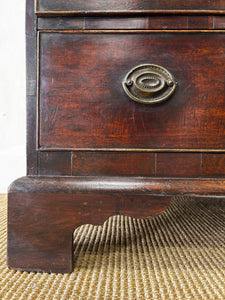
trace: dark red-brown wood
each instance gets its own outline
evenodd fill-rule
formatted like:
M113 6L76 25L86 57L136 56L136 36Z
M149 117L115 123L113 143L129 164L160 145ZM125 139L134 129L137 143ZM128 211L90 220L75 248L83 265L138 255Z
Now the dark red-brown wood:
M37 21L34 12L34 5L33 0L27 0L26 19L26 71L26 92L27 114L27 175L38 175L38 159L36 139L37 127L37 82L37 30L36 32L37 25Z
M71 176L72 174L72 153L70 152L39 152L39 170L38 175L45 176L45 175L64 176Z
M225 180L213 180L203 179L199 180L187 179L158 179L140 178L98 177L83 177L73 178L63 177L59 178L49 177L26 177L18 180L12 184L9 190L8 207L8 266L20 270L54 272L72 272L72 238L74 229L83 224L101 225L108 217L120 214L137 218L155 216L167 208L171 196L177 194L206 195L210 194L219 195L225 195Z
M178 153L180 154L174 153L159 153L157 154L156 165L156 176L164 177L199 177L201 174L201 153Z
M207 154L203 154L202 157L202 175L204 176L213 177L217 177L221 176L224 177L225 175L225 154L221 153L217 153L211 154L213 153L209 153Z
M26 30L27 50L27 176L16 181L9 187L8 216L8 265L12 268L29 271L72 272L72 238L75 227L88 223L100 225L111 215L122 214L137 218L153 217L161 213L167 208L171 197L178 194L200 196L225 196L225 122L224 44L225 4L221 1L193 0L189 1L175 0L169 1L125 0L119 1L27 0ZM134 103L124 93L121 82L130 69L141 63L159 64L168 69L175 77L178 84L174 95L166 102L153 106Z
M215 16L214 19L214 23L213 21L214 25L214 28L217 29L225 29L225 18L220 16Z
M156 157L155 153L140 153L118 152L76 152L73 156L72 175L77 176L86 175L86 176L90 174L98 176L120 176L155 176L155 161Z
M191 0L187 1L177 0L163 0L159 1L151 0L120 0L122 1L114 0L100 0L96 1L90 0L82 1L84 0L73 0L69 1L65 0L37 0L37 12L46 12L50 11L57 12L72 12L89 13L94 11L101 12L107 12L109 13L113 11L115 12L122 11L131 13L133 12L156 11L174 11L181 10L185 11L190 10L196 10L200 13L207 10L216 12L221 11L225 9L225 4L223 1L219 0L210 1L206 0Z
M39 152L39 167L38 174L43 176L47 175L58 176L87 176L90 174L93 176L139 176L164 177L202 177L211 176L216 177L221 176L225 176L225 153L202 153L198 152L194 153L182 152L178 153L170 152L156 152L102 151L91 151L63 152L59 151L55 152L47 151L49 152Z
M54 272L72 272L72 242L73 232L79 225L86 224L102 225L105 220L111 216L120 214L135 217L152 217L164 211L167 207L170 200L170 196L160 195L152 195L145 194L139 186L141 182L135 187L135 180L132 185L126 180L110 178L102 182L97 179L92 181L87 178L74 179L64 178L29 178L23 178L14 183L9 189L8 202L8 266L20 270Z
M40 40L40 137L39 142L41 149L69 149L102 148L109 149L114 148L125 149L223 149L225 141L224 70L224 52L225 36L221 33L129 33L82 33L41 33ZM178 84L174 95L167 101L157 105L144 105L130 100L124 92L122 86L122 81L128 71L134 67L146 63L153 63L167 68L174 76Z
M82 17L54 17L56 18L48 17L42 17L38 19L38 29L43 30L43 29L62 30L73 30L78 29L82 30L87 29L113 29L136 30L151 29L156 30L160 29L164 30L175 29L191 29L189 30L198 29L217 29L224 28L224 17L218 16L205 16L197 15L193 16L187 15L170 15L172 16L164 15L153 15L149 16L147 15L141 16L129 16L125 17L117 16L105 16L101 17L97 16L92 16L88 18Z

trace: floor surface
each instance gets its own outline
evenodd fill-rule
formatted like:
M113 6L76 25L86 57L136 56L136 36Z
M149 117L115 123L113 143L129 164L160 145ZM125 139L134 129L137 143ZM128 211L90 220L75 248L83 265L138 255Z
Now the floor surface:
M116 299L130 299L134 300L157 299L173 300L178 299L189 299L193 300L202 299L225 299L225 198L194 198L181 196L174 198L166 212L152 220L136 220L128 217L116 216L109 219L102 227L89 225L81 226L75 231L74 240L74 247L75 255L74 270L72 274L49 274L20 272L8 269L6 264L7 206L7 198L3 194L0 198L0 299L78 299L82 300L103 299L109 300Z

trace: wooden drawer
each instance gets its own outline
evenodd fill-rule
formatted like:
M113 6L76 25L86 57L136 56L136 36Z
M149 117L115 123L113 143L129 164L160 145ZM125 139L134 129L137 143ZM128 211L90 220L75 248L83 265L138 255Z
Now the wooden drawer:
M95 12L102 13L110 13L114 12L118 14L120 12L124 12L135 13L138 11L143 13L148 12L156 12L163 11L168 13L168 11L174 11L180 10L185 12L190 11L197 10L201 12L205 12L210 13L211 10L214 13L221 12L221 10L225 9L225 5L224 1L218 0L211 1L203 0L191 0L187 1L173 0L168 1L166 0L157 1L153 0L124 0L120 1L116 0L100 0L96 1L90 0L83 1L83 0L36 0L36 13L42 14L47 13L47 14L54 13L66 14L67 13L84 13L86 14Z
M210 32L201 33L186 32L160 33L149 31L144 33L116 31L90 31L41 32L39 36L39 147L46 150L61 149L83 149L174 150L188 150L223 149L225 142L224 56L225 34ZM163 103L152 105L148 105L132 101L125 93L122 86L122 82L127 72L138 65L147 63L156 64L162 66L171 72L177 82L177 87L173 95Z

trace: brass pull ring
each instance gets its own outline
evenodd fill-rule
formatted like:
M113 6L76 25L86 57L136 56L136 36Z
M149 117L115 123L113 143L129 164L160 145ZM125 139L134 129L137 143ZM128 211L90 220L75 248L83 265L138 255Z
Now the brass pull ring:
M123 81L123 87L127 95L134 101L146 104L151 104L158 103L162 102L166 100L172 95L175 90L177 84L174 78L170 72L164 68L160 66L152 64L143 64L136 67L129 71Z

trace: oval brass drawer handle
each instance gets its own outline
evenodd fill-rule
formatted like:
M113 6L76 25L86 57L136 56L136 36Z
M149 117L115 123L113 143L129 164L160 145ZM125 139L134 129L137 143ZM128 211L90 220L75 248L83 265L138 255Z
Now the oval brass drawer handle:
M160 66L152 64L143 64L136 67L129 71L123 81L123 87L126 93L132 100L143 103L148 104L160 103L168 99L173 93L175 89L177 84L174 78L170 72L164 68Z

